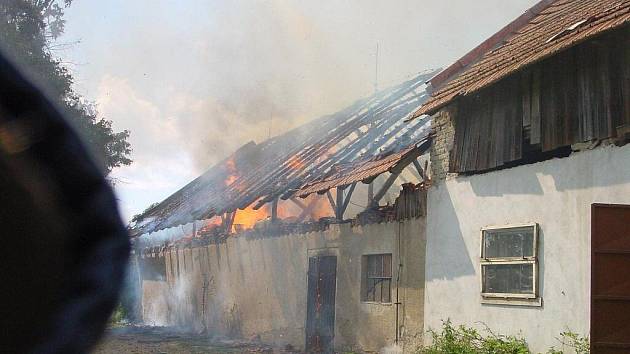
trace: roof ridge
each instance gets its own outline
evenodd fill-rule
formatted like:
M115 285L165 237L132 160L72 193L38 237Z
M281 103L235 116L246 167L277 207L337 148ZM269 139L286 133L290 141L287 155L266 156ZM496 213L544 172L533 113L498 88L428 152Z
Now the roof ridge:
M476 61L463 69L446 84L434 91L431 98L410 117L415 118L423 114L432 113L447 104L458 96L470 94L493 84L516 71L545 59L554 54L583 42L599 34L624 25L630 21L630 0L556 0L535 16L530 18L528 22L519 27L522 31L516 32L498 47L488 50Z
M516 31L526 25L530 19L536 17L539 13L547 8L556 1L563 1L561 0L541 0L515 19L478 45L448 67L443 70L428 81L434 89L439 87L448 82L448 80L467 68L483 57L485 53L492 49L501 42L504 41Z

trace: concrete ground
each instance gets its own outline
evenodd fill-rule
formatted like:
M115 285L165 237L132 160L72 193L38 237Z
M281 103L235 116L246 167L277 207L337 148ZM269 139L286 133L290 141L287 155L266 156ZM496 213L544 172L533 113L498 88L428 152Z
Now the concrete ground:
M275 351L267 346L235 341L221 340L211 340L209 336L205 335L182 333L171 328L138 326L128 326L108 329L104 338L94 350L94 354L127 353L223 353L277 353L286 351Z

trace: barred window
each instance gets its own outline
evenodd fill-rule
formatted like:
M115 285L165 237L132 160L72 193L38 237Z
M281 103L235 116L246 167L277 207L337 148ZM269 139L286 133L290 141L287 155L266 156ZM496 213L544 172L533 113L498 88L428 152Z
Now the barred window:
M390 254L363 255L362 267L363 273L362 300L366 302L391 303L391 291L392 269L392 255Z
M537 224L486 228L482 229L481 252L481 276L482 296L488 298L519 298L532 299L537 297Z

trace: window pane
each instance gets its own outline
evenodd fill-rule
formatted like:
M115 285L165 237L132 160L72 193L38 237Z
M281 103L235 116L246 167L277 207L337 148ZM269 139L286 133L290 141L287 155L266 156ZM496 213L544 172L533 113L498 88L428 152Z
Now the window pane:
M388 279L382 281L382 302L386 303L390 303L391 301L391 281L392 280Z
M502 293L525 294L533 294L533 264L495 264L491 265L483 265L483 292L488 293Z
M383 256L383 269L382 276L385 277L391 277L392 265L392 258L391 254L386 254L384 255Z
M367 279L367 287L366 292L365 301L375 301L375 286L376 280L374 279Z
M381 276L382 268L382 260L380 255L372 255L368 256L368 277L376 277Z
M375 279L375 301L382 301L382 279Z
M492 230L484 231L484 258L509 257L533 257L534 255L533 249L534 237L534 227L524 227L522 228L514 228L498 230Z

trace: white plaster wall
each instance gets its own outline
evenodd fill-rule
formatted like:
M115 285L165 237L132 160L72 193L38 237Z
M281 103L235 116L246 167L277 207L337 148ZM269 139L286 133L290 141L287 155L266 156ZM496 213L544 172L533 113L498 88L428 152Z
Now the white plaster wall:
M425 328L440 329L442 320L449 318L456 324L464 324L482 329L484 323L496 333L520 334L525 337L534 352L543 352L553 345L560 345L556 339L561 331L569 330L588 335L589 330L590 284L590 215L592 203L630 204L630 144L623 147L610 146L573 154L568 157L474 176L450 178L438 184L428 192L425 304ZM542 307L523 307L480 304L480 229L484 226L537 221L540 226L539 265L539 284L543 302Z

